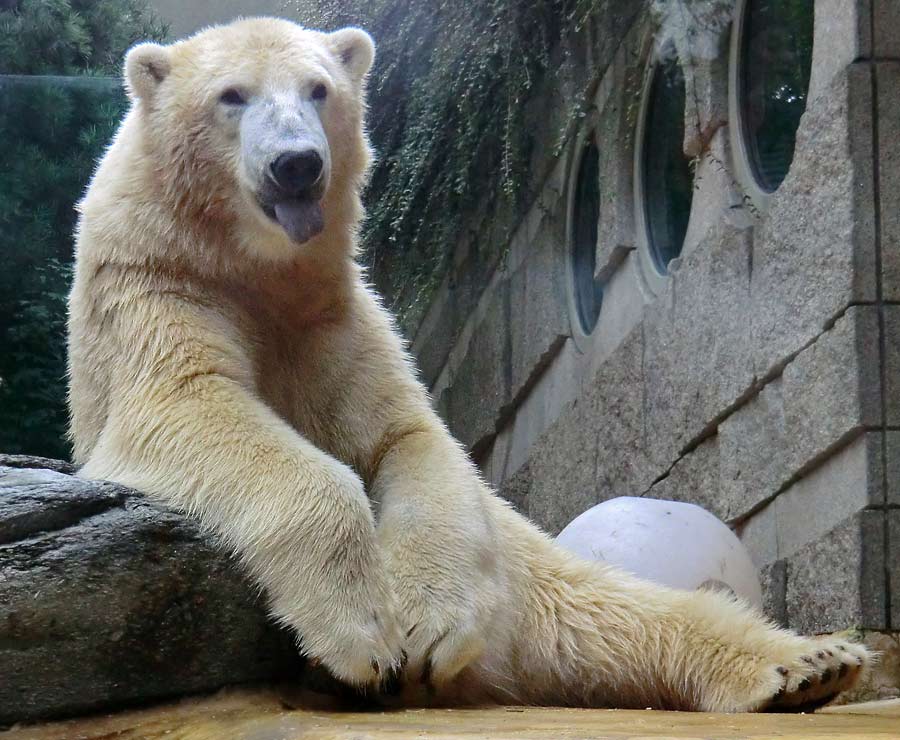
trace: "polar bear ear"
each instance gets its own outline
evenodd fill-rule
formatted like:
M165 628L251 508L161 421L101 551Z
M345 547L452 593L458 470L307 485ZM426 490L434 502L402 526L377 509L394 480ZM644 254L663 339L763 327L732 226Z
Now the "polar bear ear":
M149 42L139 44L130 49L125 58L125 78L130 95L134 98L148 100L152 98L160 83L167 77L171 70L171 64L168 47Z
M333 32L327 36L332 49L353 80L358 82L362 80L371 68L374 59L375 49L374 42L368 33L358 28L346 28Z

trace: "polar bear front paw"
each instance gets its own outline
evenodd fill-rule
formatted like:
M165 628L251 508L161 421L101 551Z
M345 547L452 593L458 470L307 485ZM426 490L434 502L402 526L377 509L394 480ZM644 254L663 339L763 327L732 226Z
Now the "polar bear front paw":
M331 624L321 631L308 629L302 631L303 652L316 665L323 664L335 677L348 684L361 688L376 688L394 683L405 665L406 653L403 647L403 632L392 603L381 605L361 619L355 619L347 611L339 610L334 616Z
M420 620L407 631L407 650L409 657L408 669L406 673L408 681L421 684L431 695L450 682L468 665L477 659L485 650L487 642L474 617L452 621L435 619L432 615Z

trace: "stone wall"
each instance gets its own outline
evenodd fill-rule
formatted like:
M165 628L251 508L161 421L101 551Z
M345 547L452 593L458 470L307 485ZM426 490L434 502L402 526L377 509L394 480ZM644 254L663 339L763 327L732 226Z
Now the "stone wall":
M685 151L698 155L693 206L684 249L665 279L648 275L634 187L635 129L645 71L654 49L654 23L649 11L623 16L628 26L589 27L571 40L569 88L541 92L534 107L535 195L507 240L497 240L502 229L476 224L456 248L454 264L413 337L412 347L439 409L494 485L522 511L554 534L589 505L623 494L698 502L734 526L762 571L769 614L796 629L819 632L854 626L886 631L900 624L900 484L900 360L900 17L894 0L816 0L813 73L793 163L783 185L762 203L747 198L729 119L729 27L686 67L689 109ZM574 314L568 236L575 152L591 126L599 132L602 191L596 274L605 287L597 328L586 336ZM584 90L591 103L561 155L555 154L553 134Z

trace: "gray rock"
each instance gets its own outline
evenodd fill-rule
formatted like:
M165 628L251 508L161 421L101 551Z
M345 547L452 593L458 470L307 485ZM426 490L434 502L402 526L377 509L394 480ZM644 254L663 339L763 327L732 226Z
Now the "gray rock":
M43 719L187 693L212 690L223 685L299 674L301 663L291 636L270 625L255 588L243 577L233 561L189 519L155 505L136 492L113 484L85 481L53 470L0 467L0 675L0 723Z
M77 468L74 464L66 461L42 457L17 454L0 454L0 466L15 468L24 468L45 469L67 474L74 474Z
M883 288L883 299L895 301L900 300L900 62L876 64L878 95L879 186ZM893 28L900 28L900 2L885 0L885 4L894 6L895 22ZM900 40L897 40L897 55L900 56ZM900 34L895 34L894 39L900 39Z

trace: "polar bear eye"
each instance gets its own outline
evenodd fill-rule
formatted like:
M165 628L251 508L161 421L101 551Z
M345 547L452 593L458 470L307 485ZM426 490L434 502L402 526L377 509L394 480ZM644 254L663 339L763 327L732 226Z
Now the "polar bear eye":
M220 96L219 101L227 105L238 106L246 104L246 100L243 94L237 88L227 88Z
M312 90L311 96L312 100L317 101L322 101L326 99L327 95L327 89L325 85L319 82Z

